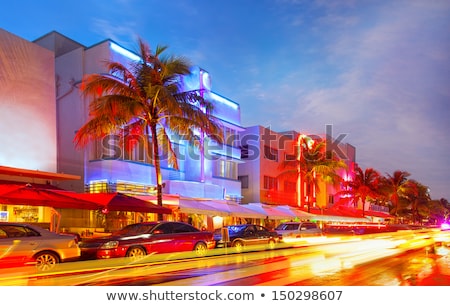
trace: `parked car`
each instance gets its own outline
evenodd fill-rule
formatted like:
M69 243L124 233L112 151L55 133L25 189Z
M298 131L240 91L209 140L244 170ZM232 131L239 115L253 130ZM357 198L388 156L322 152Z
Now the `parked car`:
M206 255L208 249L213 249L215 245L212 232L202 231L189 224L181 222L161 221L137 223L129 225L118 231L113 233L109 236L98 238L83 238L79 245L81 249L81 255L82 259L101 259L125 257L129 257L140 258L148 254L190 251L194 251L196 255L201 256Z
M63 262L76 260L80 258L80 250L77 244L77 238L73 235L55 233L43 228L29 224L5 222L0 222L0 268L34 264L39 271L48 271L54 268L56 264Z
M214 238L215 239L217 248L230 247L234 248L237 252L241 252L248 246L257 246L257 245L269 248L274 249L279 240L277 233L262 226L250 224L243 224L241 225L230 225L216 231Z
M280 237L280 239L291 238L300 238L312 236L322 236L322 230L318 227L316 223L312 222L286 222L282 223L275 228L275 232L276 231Z

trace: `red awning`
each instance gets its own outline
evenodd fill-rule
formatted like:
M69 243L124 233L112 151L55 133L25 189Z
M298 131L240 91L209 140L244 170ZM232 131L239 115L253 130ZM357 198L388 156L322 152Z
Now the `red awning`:
M34 206L46 206L56 208L66 208L96 210L106 208L111 211L128 211L154 213L169 214L173 213L171 209L153 204L147 201L123 194L119 193L79 193L58 189L54 187L50 189L39 187L29 184L0 184L0 203L5 204L27 205Z
M90 202L96 203L100 209L107 209L110 211L128 211L150 213L169 214L173 211L169 208L156 205L144 200L131 196L115 192L117 193L92 193L76 194L76 197Z
M50 189L39 187L29 184L0 184L0 203L7 204L14 204L36 206L47 206L55 208L64 208L93 209L98 209L98 204L89 201L77 198L77 193L54 188Z

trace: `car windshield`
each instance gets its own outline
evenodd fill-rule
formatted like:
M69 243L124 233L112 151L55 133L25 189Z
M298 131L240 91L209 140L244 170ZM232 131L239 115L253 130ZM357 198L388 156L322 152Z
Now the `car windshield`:
M114 232L113 235L134 235L147 233L151 231L156 225L157 224L131 224L118 231Z
M278 225L275 229L276 230L285 230L286 228L286 224L282 224Z
M230 233L237 233L243 231L246 227L246 225L237 225L233 226L228 226L228 229Z

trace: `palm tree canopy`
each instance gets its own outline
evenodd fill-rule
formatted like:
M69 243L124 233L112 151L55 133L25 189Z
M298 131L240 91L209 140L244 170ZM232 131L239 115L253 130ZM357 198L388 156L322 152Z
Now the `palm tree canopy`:
M298 167L300 162L301 176L310 184L314 185L317 190L319 190L319 178L324 182L329 184L336 185L341 181L341 177L335 172L339 169L345 169L347 166L344 161L333 158L327 158L325 150L326 150L326 141L316 141L309 146L305 146L302 150L302 154L300 156L300 160L283 160L280 164L279 169L283 171L277 176L292 180L297 179L298 175Z
M384 191L388 196L393 206L392 211L393 215L398 215L400 203L404 203L403 206L408 205L406 197L407 193L414 193L415 184L411 184L408 178L411 174L405 171L397 170L391 175L387 173L382 182Z
M213 104L202 98L202 93L197 91L183 92L181 85L182 76L190 73L190 63L184 57L167 56L162 53L168 48L164 46L158 46L153 54L148 45L139 39L140 60L131 63L127 66L121 63L111 61L107 62L108 74L95 74L87 75L83 80L81 88L84 96L90 99L89 110L90 120L77 131L74 140L77 147L82 147L93 140L100 139L109 134L119 135L123 145L127 136L142 135L147 146L149 154L151 152L156 175L156 184L158 205L162 205L162 177L160 159L160 152L169 157L169 161L174 168L178 169L170 136L174 134L192 144L202 146L202 142L197 141L198 137L208 136L217 142L222 143L222 127L213 115ZM163 215L159 215L160 221Z
M379 193L380 180L381 176L377 171L372 168L366 168L364 171L358 164L355 168L355 177L353 181L348 182L349 191L355 200L356 201L361 200L364 204L367 198L367 197L376 198Z
M74 140L77 146L84 146L93 140L102 138L106 135L119 133L123 127L128 126L130 132L142 134L151 134L147 127L154 126L159 126L156 137L164 144L170 143L168 131L182 136L184 140L194 141L199 130L218 142L222 141L222 132L220 124L212 117L213 107L212 103L203 99L198 92L180 92L180 76L189 74L191 65L184 57L164 56L163 52L168 48L164 46L157 46L155 53L151 52L149 46L140 39L139 44L141 61L131 63L130 68L121 63L115 62L107 62L107 68L110 74L95 74L87 75L83 80L81 89L84 96L90 98L89 110L90 120L76 132ZM161 145L160 149L167 150L171 146Z

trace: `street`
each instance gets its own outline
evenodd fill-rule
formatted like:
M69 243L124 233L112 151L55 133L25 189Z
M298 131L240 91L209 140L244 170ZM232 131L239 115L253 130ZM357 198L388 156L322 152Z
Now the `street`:
M64 264L63 269L47 274L29 275L15 271L9 277L5 272L0 279L0 285L57 286L121 286L125 285L142 286L151 285L174 286L371 286L450 285L450 255L447 248L436 251L437 241L449 241L450 233L437 231L419 232L407 232L347 237L324 237L294 242L288 246L281 246L274 250L249 250L243 253L235 253L230 250L216 249L206 257L200 258L184 257L180 254L153 255L131 263L128 259L116 260L97 260Z

